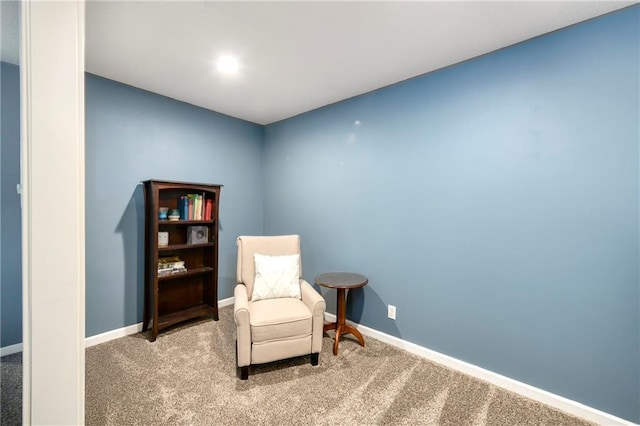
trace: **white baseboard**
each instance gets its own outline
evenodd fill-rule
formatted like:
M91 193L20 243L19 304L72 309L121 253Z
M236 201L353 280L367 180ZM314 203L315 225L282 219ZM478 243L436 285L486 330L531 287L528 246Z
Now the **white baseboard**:
M219 299L218 305L219 307L223 307L233 305L234 303L234 298L233 296L228 298L220 300Z
M142 331L142 323L138 323L129 326L92 336L85 339L85 347L89 347L110 341L122 337L137 333ZM234 297L229 298L218 301L218 307L224 307L233 304Z
M368 327L347 320L347 323L358 329L361 333L429 360L516 393L573 415L596 423L600 425L621 425L632 426L636 424L607 413L566 398L499 374L412 343ZM336 322L335 314L325 313L325 319L330 322Z
M3 347L0 348L0 357L3 356L10 355L15 353L22 352L23 348L23 344L21 343Z
M123 337L140 332L142 329L142 323L135 324L118 329L113 330L96 335L85 338L85 347L89 347L93 346Z

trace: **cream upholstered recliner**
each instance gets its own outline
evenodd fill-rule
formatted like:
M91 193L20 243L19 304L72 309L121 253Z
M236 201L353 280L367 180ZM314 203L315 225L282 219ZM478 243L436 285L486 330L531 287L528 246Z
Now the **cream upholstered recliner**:
M254 255L276 256L281 259L290 255L300 255L300 238L297 234L285 236L241 236L237 238L238 253L237 262L237 283L234 293L234 317L237 329L236 356L241 379L248 379L249 365L266 363L278 360L311 354L311 365L318 365L322 344L324 315L326 304L322 296L307 282L302 277L301 260L296 259L299 284L300 297L279 297L255 300L259 294L253 294L256 271L256 259Z

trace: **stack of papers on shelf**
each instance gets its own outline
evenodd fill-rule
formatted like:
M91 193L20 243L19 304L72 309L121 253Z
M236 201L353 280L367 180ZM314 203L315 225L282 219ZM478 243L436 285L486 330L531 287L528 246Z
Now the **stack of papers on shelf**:
M186 272L185 262L181 260L176 256L173 257L161 258L158 261L158 276L162 276L174 274L179 273Z

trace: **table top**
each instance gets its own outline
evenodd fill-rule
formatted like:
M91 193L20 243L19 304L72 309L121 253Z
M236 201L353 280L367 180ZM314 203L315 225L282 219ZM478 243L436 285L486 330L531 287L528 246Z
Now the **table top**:
M360 274L347 272L329 272L318 275L314 278L314 282L319 285L327 288L348 289L359 288L365 286L368 282L368 278Z

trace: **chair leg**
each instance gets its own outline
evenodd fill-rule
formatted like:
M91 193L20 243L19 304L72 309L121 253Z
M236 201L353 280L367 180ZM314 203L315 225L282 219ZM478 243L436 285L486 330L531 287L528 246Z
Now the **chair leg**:
M311 363L313 366L317 366L319 363L319 353L312 353L311 356Z
M243 380L247 380L248 378L249 366L246 366L242 367L238 367L240 371L240 379ZM236 339L235 349L236 361L236 366L237 364L238 356L237 341Z
M249 370L249 366L242 366L244 367L239 367L240 369L240 379L243 380L248 380Z

